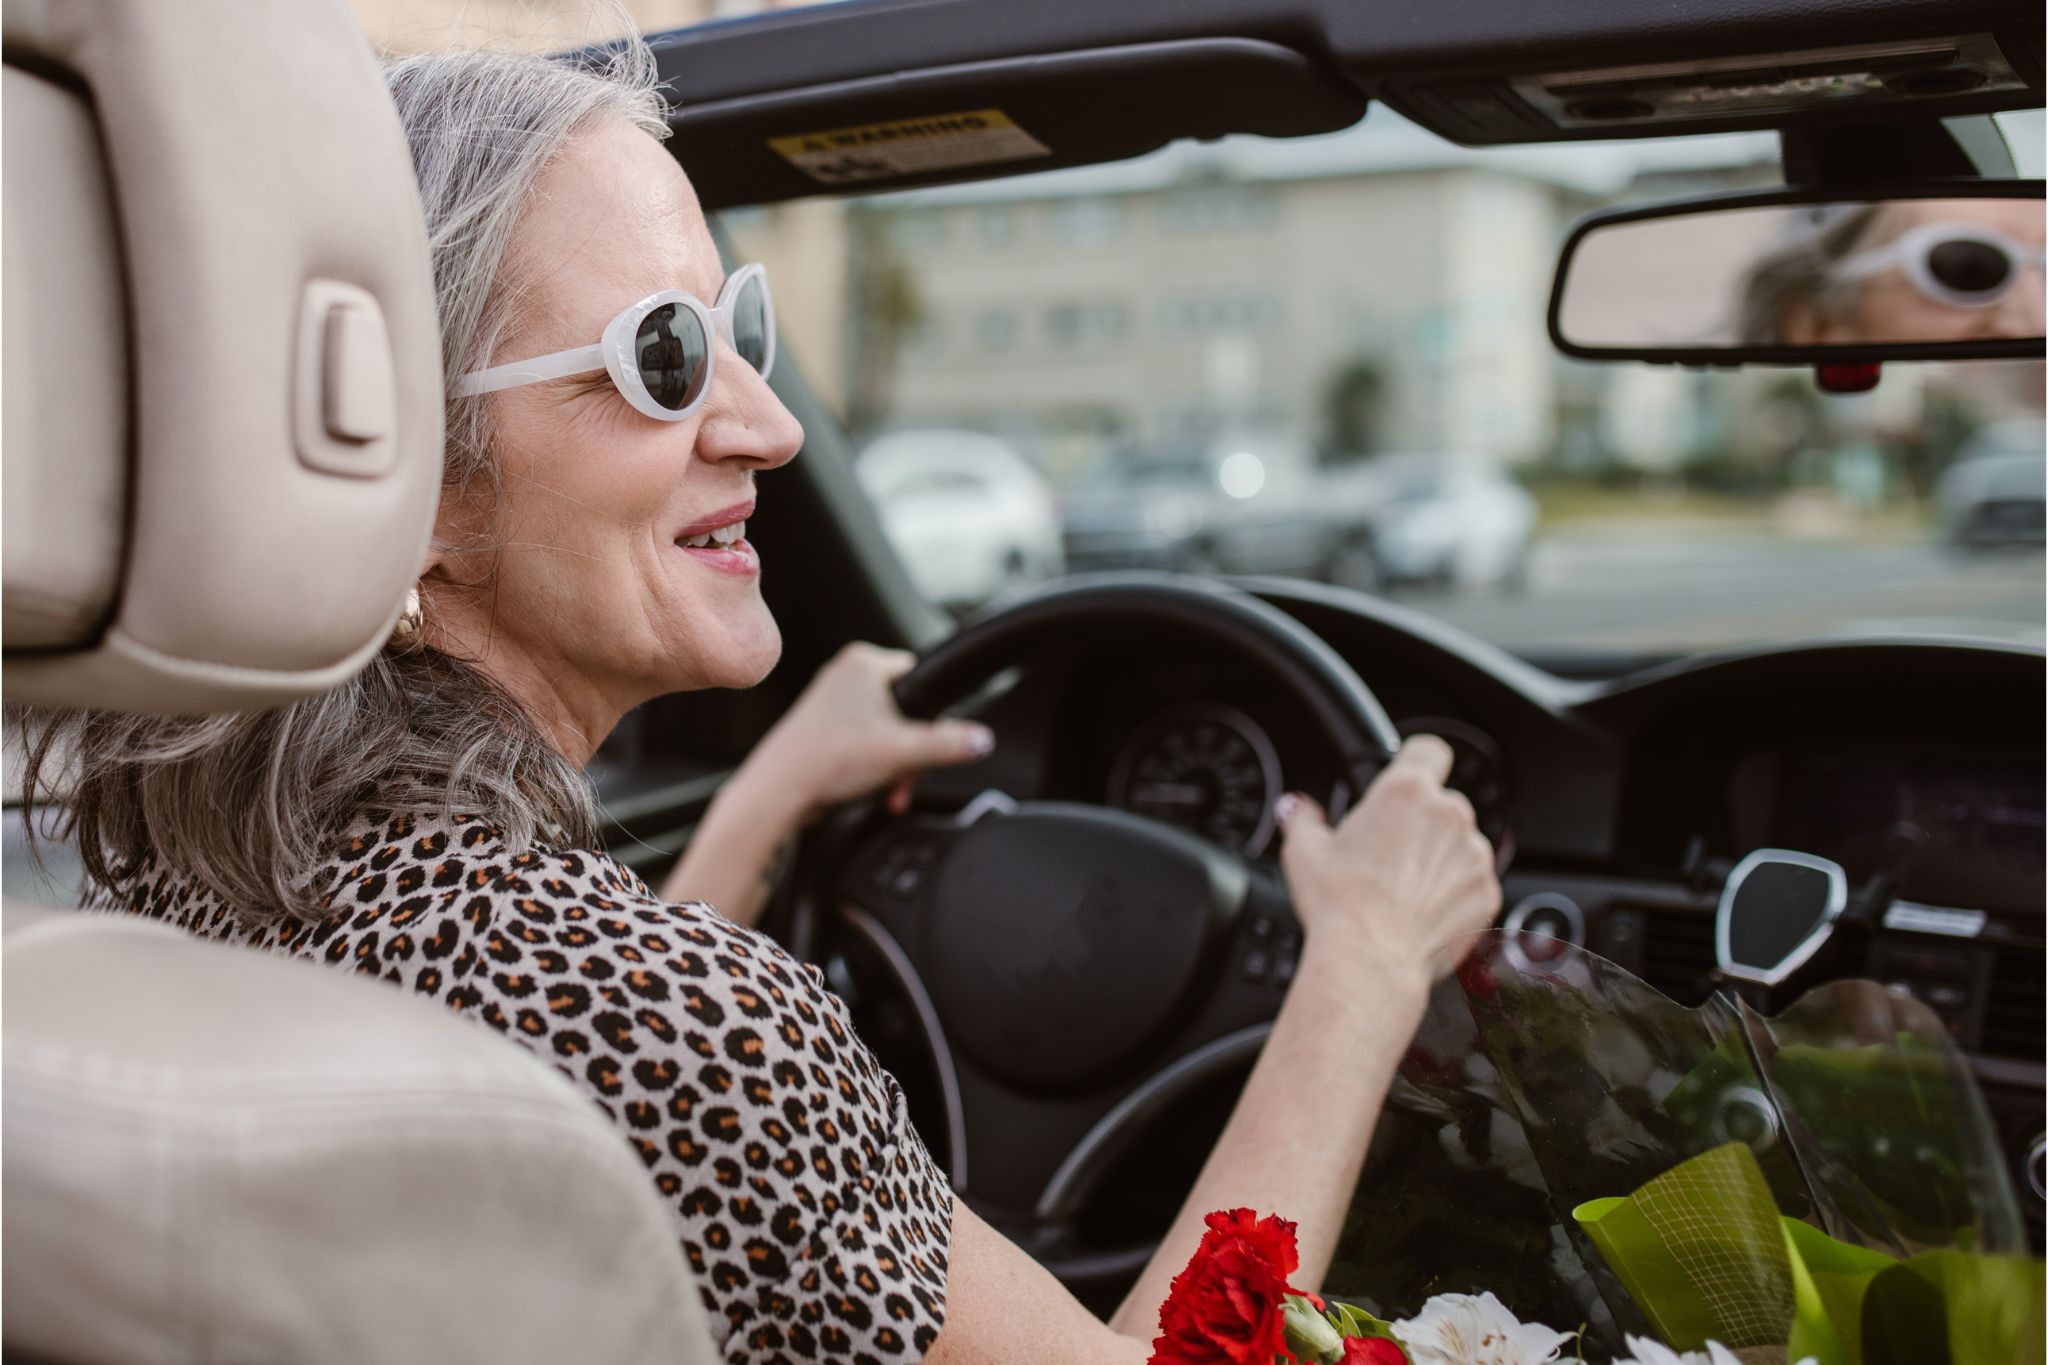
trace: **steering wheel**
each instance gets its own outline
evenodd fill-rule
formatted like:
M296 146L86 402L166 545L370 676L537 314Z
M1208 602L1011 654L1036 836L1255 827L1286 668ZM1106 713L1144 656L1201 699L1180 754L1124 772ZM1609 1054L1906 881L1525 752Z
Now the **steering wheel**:
M1285 993L1302 936L1279 877L1180 829L1117 809L1061 802L1012 802L992 792L950 816L886 816L873 801L844 809L807 838L785 907L784 939L798 956L818 959L828 914L870 944L913 1006L935 1060L951 1139L941 1159L958 1194L1071 1283L1115 1277L1144 1265L1150 1246L1085 1252L1073 1224L1105 1173L1154 1115L1196 1085L1257 1055ZM1330 646L1292 618L1247 593L1204 579L1120 572L1065 580L976 619L929 653L895 687L904 713L927 720L1042 648L1105 632L1164 631L1255 663L1329 745L1349 793L1359 793L1400 741L1370 689Z

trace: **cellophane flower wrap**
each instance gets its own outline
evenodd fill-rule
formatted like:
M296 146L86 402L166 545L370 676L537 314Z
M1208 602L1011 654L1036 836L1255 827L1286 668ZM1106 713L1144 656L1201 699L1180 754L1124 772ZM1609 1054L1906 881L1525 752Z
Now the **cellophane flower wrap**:
M1397 1321L1440 1292L1490 1293L1515 1315L1578 1332L1570 1352L1598 1362L1629 1357L1628 1337L1691 1354L1715 1344L1745 1358L1837 1365L2024 1365L2041 1360L2044 1289L1988 1110L1942 1019L1917 1001L1864 979L1830 981L1769 1018L1724 996L1687 1008L1592 952L1492 932L1435 995L1402 1067L1323 1289L1331 1299Z
M1769 1018L1725 996L1683 1007L1598 955L1550 944L1539 954L1495 931L1438 990L1395 1084L1316 1309L1340 1333L1335 1344L1288 1331L1284 1290L1276 1352L1262 1297L1243 1296L1242 1355L1155 1355L1155 1361L1299 1361L1421 1365L1535 1365L1558 1357L1668 1365L1670 1360L1829 1365L2040 1365L2048 1294L2005 1170L2003 1152L1969 1067L1934 1013L1874 982L1834 981ZM1269 1293L1298 1270L1291 1253L1282 1272L1258 1281Z

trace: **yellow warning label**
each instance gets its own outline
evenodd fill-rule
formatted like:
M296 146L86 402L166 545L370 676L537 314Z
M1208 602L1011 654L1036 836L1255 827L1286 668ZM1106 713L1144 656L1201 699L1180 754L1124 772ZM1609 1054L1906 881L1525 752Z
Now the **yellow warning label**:
M1047 156L1051 151L998 109L982 109L861 125L769 139L770 148L808 175L824 184L841 184Z

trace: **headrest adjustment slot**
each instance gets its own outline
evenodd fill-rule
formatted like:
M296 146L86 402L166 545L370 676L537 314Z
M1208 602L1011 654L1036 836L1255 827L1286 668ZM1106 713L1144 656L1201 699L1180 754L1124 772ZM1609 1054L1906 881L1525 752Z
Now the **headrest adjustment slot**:
M350 477L377 478L395 469L396 394L391 348L382 312L373 296L360 288L327 279L308 282L302 295L296 358L294 419L296 447L301 462L317 471Z

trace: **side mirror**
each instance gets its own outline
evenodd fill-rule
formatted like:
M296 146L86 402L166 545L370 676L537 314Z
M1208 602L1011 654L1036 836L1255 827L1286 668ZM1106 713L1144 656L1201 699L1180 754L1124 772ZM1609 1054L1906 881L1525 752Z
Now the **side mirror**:
M1716 913L1716 964L1728 979L1769 987L1785 982L1826 944L1849 899L1845 869L1831 860L1790 850L1758 849L1745 856L1729 873Z
M1564 353L1587 359L1636 359L1690 364L1853 363L1907 359L2038 357L2044 353L2042 181L1954 180L1845 196L1841 190L1790 189L1694 199L1597 213L1578 223L1563 248L1550 302L1549 330Z

